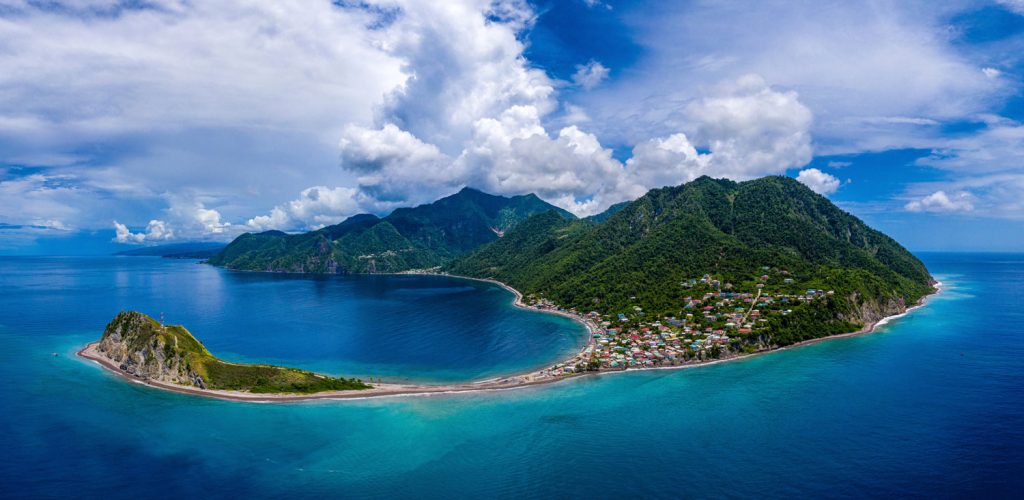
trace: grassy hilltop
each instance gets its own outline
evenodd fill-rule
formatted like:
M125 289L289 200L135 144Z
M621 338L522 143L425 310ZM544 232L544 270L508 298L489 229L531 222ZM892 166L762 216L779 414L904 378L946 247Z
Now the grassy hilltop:
M122 311L108 324L99 342L98 350L126 372L143 378L206 389L242 391L257 393L296 393L305 394L326 391L367 389L371 387L357 379L336 378L296 369L270 365L229 363L216 358L186 329L179 325L163 325L141 312Z

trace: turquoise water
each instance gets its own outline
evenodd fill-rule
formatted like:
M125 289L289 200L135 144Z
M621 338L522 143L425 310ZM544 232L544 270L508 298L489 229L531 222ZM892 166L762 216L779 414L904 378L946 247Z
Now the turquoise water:
M282 359L311 367L346 368L384 362L381 376L414 377L413 368L427 368L429 380L471 379L489 375L486 365L509 353L500 335L519 335L511 368L527 367L574 348L578 332L572 323L511 308L508 294L492 287L451 280L401 282L400 278L359 278L354 282L234 274L183 262L143 260L0 259L0 432L5 438L0 463L1 496L180 497L184 495L281 497L366 496L611 497L829 496L1020 497L1024 479L1024 256L926 254L921 257L947 288L929 304L867 336L842 339L731 363L685 370L612 374L508 392L276 405L214 401L131 385L69 355L121 307L165 306L169 321L187 323L214 351L238 359ZM355 331L381 321L398 325L417 309L446 324L473 324L486 341L460 333L419 331L447 343L443 354L379 347L392 344L391 330ZM335 303L340 299L383 303L363 313ZM288 309L305 300L298 321ZM462 360L455 368L438 360ZM281 352L284 342L298 345Z

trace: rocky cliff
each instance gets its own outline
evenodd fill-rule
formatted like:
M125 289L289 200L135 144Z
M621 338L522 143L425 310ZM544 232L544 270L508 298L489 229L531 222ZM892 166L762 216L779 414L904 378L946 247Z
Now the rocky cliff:
M162 326L144 314L132 311L126 311L118 314L107 326L97 347L98 351L115 363L126 373L142 378L177 384L206 388L204 378L196 369L197 363L192 358L196 355L210 355L199 342L180 326ZM182 333L188 336L187 342L181 341Z
M118 314L107 326L95 349L100 356L112 362L124 373L147 380L206 389L241 391L257 393L300 393L305 394L317 392L367 389L371 387L357 379L332 377L292 368L261 364L244 364L225 362L215 357L186 329L179 325L164 325L139 312L127 311Z

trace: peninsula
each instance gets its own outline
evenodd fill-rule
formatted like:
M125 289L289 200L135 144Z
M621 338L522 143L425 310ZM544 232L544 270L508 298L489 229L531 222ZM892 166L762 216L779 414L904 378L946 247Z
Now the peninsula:
M173 389L186 388L214 393L223 391L253 394L306 394L327 391L360 391L372 388L360 380L330 377L296 369L260 364L240 364L227 362L214 357L187 329L179 325L163 325L147 315L133 311L122 311L108 324L99 341L89 344L79 352L81 356L98 362L103 366L125 376L154 386Z
M384 218L359 214L337 225L302 234L275 232L241 235L208 262L236 270L311 273L403 273L436 274L494 282L515 294L517 306L568 316L587 326L586 347L567 360L531 373L453 385L366 384L293 370L268 385L261 377L219 377L243 369L215 359L189 334L196 345L175 368L157 378L146 365L178 358L159 352L167 346L189 346L189 341L164 341L160 346L125 342L111 332L120 322L116 318L100 342L82 353L119 372L161 387L232 399L285 400L492 390L539 384L595 372L692 366L739 358L831 338L870 332L882 321L902 314L937 290L936 283L919 259L896 242L789 177L769 177L743 182L703 177L682 185L651 190L642 197L582 220L529 195L507 198L467 189L431 204L396 211ZM261 366L260 370L288 370Z

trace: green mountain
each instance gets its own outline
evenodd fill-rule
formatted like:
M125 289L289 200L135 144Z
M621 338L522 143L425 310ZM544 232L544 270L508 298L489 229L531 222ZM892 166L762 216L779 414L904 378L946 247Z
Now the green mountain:
M292 235L277 231L242 234L220 252L209 259L210 264L240 270L318 273L360 273L389 272L436 267L494 240L533 214L555 210L561 217L574 218L572 214L547 203L532 195L509 197L495 196L466 187L457 193L432 203L410 208L399 208L383 219L367 214L354 216L336 225L310 232Z
M586 220L597 223L603 222L629 205L630 202L626 201L612 205L604 211L598 214L592 215L586 218Z
M550 213L534 215L497 240L448 265L445 270L455 274L498 279L529 295L542 296L563 307L603 313L632 315L639 310L648 318L683 317L688 297L715 301L723 290L693 283L705 275L734 291L763 292L779 298L770 307L793 311L770 319L772 340L756 339L763 344L784 345L805 339L854 330L901 311L930 292L932 280L924 265L895 241L842 210L791 177L768 177L740 183L703 177L687 184L653 190L602 220L569 221ZM828 300L796 300L809 289L831 291ZM699 292L711 294L705 299Z
M98 355L117 366L123 372L144 379L205 389L245 391L256 393L311 393L325 391L367 389L371 387L356 379L335 378L297 369L269 365L229 363L216 358L186 329L179 325L162 325L147 315L133 311L122 311L108 324L95 349Z

